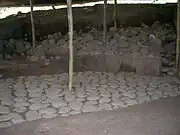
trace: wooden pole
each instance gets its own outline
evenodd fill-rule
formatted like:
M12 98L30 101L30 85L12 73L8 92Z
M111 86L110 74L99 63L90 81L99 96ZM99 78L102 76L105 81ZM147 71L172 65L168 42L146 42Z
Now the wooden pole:
M117 0L114 0L114 27L117 28Z
M106 40L107 26L106 13L107 1L108 0L104 0L104 12L103 25L103 42L105 46L106 44Z
M179 58L180 44L180 38L179 40L180 36L180 28L179 30L180 26L180 17L179 19L180 15L180 1L178 0L177 7L177 23L176 30L177 34L176 39L176 62L177 70L178 74L177 74L180 78L180 68L179 70L180 66L179 63L180 65L179 61L180 63Z
M31 11L30 17L31 17L32 33L32 45L34 48L36 44L35 33L35 28L34 24L33 11L33 4L32 0L29 0Z
M72 88L72 84L73 72L73 22L72 7L72 0L67 0L67 6L68 20L69 34L69 89L71 92Z
M54 5L52 6L53 10L56 10Z

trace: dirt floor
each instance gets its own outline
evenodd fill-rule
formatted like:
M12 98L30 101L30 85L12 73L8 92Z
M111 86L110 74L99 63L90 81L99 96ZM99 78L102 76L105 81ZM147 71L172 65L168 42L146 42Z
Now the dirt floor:
M68 72L69 67L68 66L68 61L67 59L57 60L51 60L51 62L46 66L43 61L33 62L28 61L23 59L19 60L3 61L0 62L0 73L1 75L2 73L5 78L10 77L27 76L38 76L44 74L57 74L61 73ZM75 64L74 62L74 72L85 71L87 70L83 68L82 69L80 62L78 61L77 60Z
M83 134L90 135L105 135L103 134L110 135L180 135L180 110L179 105L180 101L180 97L175 98L170 98L157 100L152 102L134 106L133 107L123 108L113 111L106 111L86 114L67 117L57 117L54 119L44 119L30 122L26 122L22 124L12 126L8 128L4 129L0 129L0 134L3 135L85 135Z

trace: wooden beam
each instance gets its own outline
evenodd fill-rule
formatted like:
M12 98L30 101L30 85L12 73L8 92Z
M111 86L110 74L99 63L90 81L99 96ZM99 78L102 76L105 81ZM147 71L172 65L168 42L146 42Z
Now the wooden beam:
M114 27L118 28L117 27L117 0L114 0L114 11L113 9L114 15Z
M107 0L104 0L104 12L103 25L103 41L104 45L106 45L106 41L107 27L107 18L106 16L107 12L106 14L107 10L106 12L107 4Z
M73 22L72 7L72 0L67 0L67 6L68 20L69 35L69 89L71 92L72 88L73 70Z
M180 1L178 0L177 5L177 23L176 30L177 34L176 39L176 62L177 72L178 72L177 74L180 78L180 63L179 58L180 44L180 38L179 40L180 36L180 28L179 30L180 26Z
M35 28L34 24L33 11L33 4L32 0L29 0L31 11L30 15L32 28L32 45L34 48L36 44L35 33Z

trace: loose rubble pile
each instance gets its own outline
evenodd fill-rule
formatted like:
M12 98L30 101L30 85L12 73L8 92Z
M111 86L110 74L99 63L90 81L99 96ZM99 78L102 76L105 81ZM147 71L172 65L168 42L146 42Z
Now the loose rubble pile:
M105 110L111 110L115 108L125 107L146 102L153 100L170 96L176 96L180 94L180 84L179 80L174 77L153 77L143 76L137 75L133 73L126 73L122 72L117 74L110 73L94 72L79 72L74 74L73 83L73 90L71 93L68 89L68 73L49 75L33 76L25 77L27 76L22 76L15 79L11 78L4 79L0 79L0 127L6 127L17 123L21 123L25 121L30 121L42 118L53 118L57 116L66 116L73 115L81 113L98 111Z
M79 57L83 58L86 56L95 56L99 57L98 62L103 61L98 65L102 65L102 67L107 67L110 65L112 65L110 70L105 69L100 71L113 71L117 72L123 67L127 69L128 66L133 69L129 71L144 72L147 70L145 67L150 67L151 64L153 70L157 72L156 75L160 73L164 75L176 75L175 60L175 43L176 35L173 26L169 24L160 24L156 21L152 26L148 26L144 24L140 27L132 27L116 29L117 28L109 28L109 31L107 35L107 43L105 46L102 42L102 32L94 28L87 33L79 32L74 32L74 51L75 57ZM12 40L4 42L4 48L0 50L5 50L4 53L1 53L2 57L6 59L11 59L13 55L17 55L18 54L22 55L26 55L28 60L33 61L43 60L45 66L49 65L50 61L54 59L58 60L62 58L62 56L68 56L68 35L63 35L59 32L52 35L48 35L45 39L43 38L39 45L34 48L29 49L31 45L27 42L23 41ZM94 63L89 62L88 65L82 65L85 67L98 66ZM88 58L86 61L90 61ZM111 63L108 62L111 61Z
M11 39L8 41L4 40L0 40L0 60L10 60L14 58L12 57L19 56L25 56L30 49L31 48L31 44L29 42L22 40Z
M117 28L110 28L107 37L107 43L105 46L102 42L102 32L96 29L92 28L92 30L87 33L78 32L74 32L74 47L75 55L82 58L86 56L98 56L98 59L93 59L92 61L98 60L92 64L89 59L85 59L91 64L87 65L84 65L84 67L92 67L92 65L98 67L95 63L100 63L102 66L100 71L113 71L118 72L123 65L125 68L129 67L134 68L136 72L143 72L147 71L147 67L152 66L152 70L156 71L158 76L160 72L165 75L176 75L175 61L174 63L175 57L175 43L176 35L173 26L168 24L160 24L156 22L150 27L144 24L140 27L132 27L116 29ZM31 51L31 57L27 57L32 61L36 61L39 59L47 59L51 58L60 59L64 55L68 56L68 35L63 36L59 33L55 33L54 35L49 35L48 38L42 41L39 46L38 46ZM107 66L112 65L110 70L102 69L102 67L109 67ZM163 68L160 68L162 64Z

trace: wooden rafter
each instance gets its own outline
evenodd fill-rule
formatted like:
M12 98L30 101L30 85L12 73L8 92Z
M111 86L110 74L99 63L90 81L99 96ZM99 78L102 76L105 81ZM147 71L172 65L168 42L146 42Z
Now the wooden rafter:
M69 35L69 89L71 92L72 88L72 84L73 78L72 80L73 76L73 22L72 7L72 0L67 0L67 6L68 20Z

